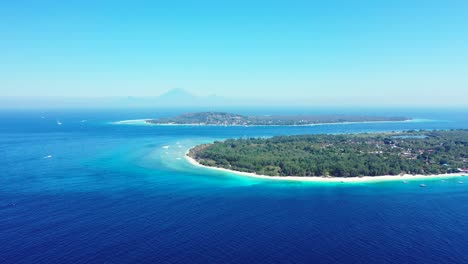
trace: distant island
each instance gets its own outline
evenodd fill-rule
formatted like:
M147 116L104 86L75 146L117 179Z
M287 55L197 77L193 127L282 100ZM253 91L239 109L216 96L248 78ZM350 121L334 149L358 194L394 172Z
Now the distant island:
M408 121L412 119L405 117L392 117L370 116L348 115L305 115L283 116L279 115L263 116L245 116L231 113L221 112L198 112L194 113L187 113L175 117L146 120L147 123L154 124L193 125L207 125L230 126L285 126L321 124L340 123L368 122Z
M200 165L259 175L273 176L318 177L346 177L406 175L431 175L468 173L468 130L453 130L451 131L410 131L395 133L376 133L332 135L315 135L281 136L266 139L262 138L232 139L197 146L189 150L187 154L188 158Z

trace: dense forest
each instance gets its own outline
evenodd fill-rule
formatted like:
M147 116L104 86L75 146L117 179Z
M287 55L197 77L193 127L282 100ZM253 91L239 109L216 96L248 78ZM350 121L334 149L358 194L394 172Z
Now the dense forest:
M398 133L391 133L322 135L279 136L267 139L262 138L231 139L221 142L216 142L212 144L200 145L190 150L188 155L204 165L218 167L245 172L251 172L263 175L278 176L314 176L347 177L410 174L431 174L456 173L468 167L468 130L453 130L449 131L410 131Z
M236 114L221 112L197 112L193 113L188 113L169 118L165 118L146 120L146 122L153 124L186 124L209 125L224 125L228 126L233 125L241 125L245 126L254 125L266 126L277 125L287 126L294 125L309 125L323 123L363 122L390 121L403 121L410 120L410 118L402 117L369 116L349 115L306 115L284 116L275 115L261 116L245 116Z

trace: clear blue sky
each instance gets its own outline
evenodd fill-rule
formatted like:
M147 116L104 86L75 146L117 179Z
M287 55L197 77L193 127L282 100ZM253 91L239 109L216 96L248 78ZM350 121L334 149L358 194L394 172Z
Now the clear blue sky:
M199 95L245 96L256 97L267 94L273 98L329 98L337 95L353 97L359 96L384 97L391 101L403 100L402 96L420 96L429 102L449 103L466 101L468 95L468 1L395 0L389 1L246 1L242 0L228 1L98 1L32 1L13 0L0 2L0 96L143 96L158 95L171 88L180 87Z

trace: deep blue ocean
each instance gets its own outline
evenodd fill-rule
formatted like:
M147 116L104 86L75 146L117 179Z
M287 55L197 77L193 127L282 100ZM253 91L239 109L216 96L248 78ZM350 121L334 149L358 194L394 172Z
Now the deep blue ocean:
M318 133L347 133L406 130L411 129L445 129L468 128L468 110L408 109L236 109L240 114L288 114L349 113L408 116L418 119L413 122L343 124L296 127L241 127L117 125L110 123L121 120L170 116L181 113L188 109L139 110L0 110L0 263L184 263L397 263L468 263L468 177L425 181L426 189L418 186L424 182L346 183L308 183L255 179L192 166L183 157L186 150L196 144L233 137L244 137ZM457 183L465 179L465 184Z

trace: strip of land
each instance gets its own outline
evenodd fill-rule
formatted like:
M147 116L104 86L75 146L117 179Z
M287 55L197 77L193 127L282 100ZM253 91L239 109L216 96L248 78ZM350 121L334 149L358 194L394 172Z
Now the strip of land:
M291 181L314 182L356 183L375 182L395 181L428 180L435 180L449 178L459 177L464 176L468 176L468 173L461 173L463 172L447 174L423 175L416 175L404 174L396 176L396 175L369 176L353 177L339 177L299 176L286 176L280 177L276 176L260 175L255 173L251 173L243 172L217 167L206 166L201 164L191 157L187 153L186 158L188 162L195 166L211 170L215 170L234 174L242 176L271 180L280 181Z
M191 164L233 172L244 175L277 179L320 181L363 181L374 180L402 179L400 180L434 177L446 177L468 175L468 130L455 130L453 131L412 131L396 133L386 133L343 135L320 135L286 136L263 139L254 138L246 139L234 139L196 146L188 151L187 156Z
M368 116L350 115L303 115L285 116L281 115L263 116L245 116L231 113L221 112L198 112L194 113L188 113L169 118L152 119L146 120L147 123L159 125L205 125L228 126L298 126L322 124L349 123L378 122L393 122L410 121L412 118L402 117Z

